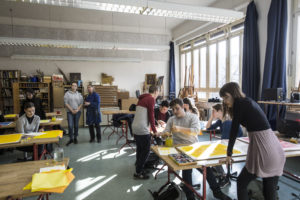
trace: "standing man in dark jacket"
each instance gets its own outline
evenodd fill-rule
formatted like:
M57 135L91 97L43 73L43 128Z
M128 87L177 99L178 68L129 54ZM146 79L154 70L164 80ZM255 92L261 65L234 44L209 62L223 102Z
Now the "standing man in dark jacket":
M87 90L88 88L88 93L89 93L86 99L84 104L87 110L86 115L86 122L88 125L89 126L90 140L89 142L91 143L95 141L95 135L94 126L96 129L97 142L100 143L101 141L101 129L99 123L101 123L100 103L100 97L95 91L94 93L94 88L92 85L88 85Z
M136 141L136 173L134 174L134 178L141 179L148 179L149 177L144 171L144 165L148 158L150 151L151 138L150 131L151 126L153 133L157 133L155 125L154 112L155 100L159 94L157 86L150 86L148 94L144 94L140 96L136 107L136 111L132 126Z
M42 119L46 119L46 115L43 109L42 102L40 98L36 97L35 97L33 89L28 89L26 92L26 98L23 102L20 113L19 112L19 117L20 117L25 114L24 107L25 104L29 102L32 102L34 104L35 110L35 115L39 116L41 120Z

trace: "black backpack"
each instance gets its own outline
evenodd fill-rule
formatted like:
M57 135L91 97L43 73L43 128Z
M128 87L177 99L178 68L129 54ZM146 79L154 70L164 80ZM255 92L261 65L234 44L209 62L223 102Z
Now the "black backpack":
M158 164L159 166L160 161L159 157L154 153L152 151L149 155L149 156L144 166L144 168L151 169L157 169Z
M154 192L152 193L149 189L149 191L152 195L154 199L155 200L174 200L179 199L181 192L181 191L177 185L173 182L171 182L162 188L162 192L161 190L160 193L156 192ZM167 189L163 190L165 188Z

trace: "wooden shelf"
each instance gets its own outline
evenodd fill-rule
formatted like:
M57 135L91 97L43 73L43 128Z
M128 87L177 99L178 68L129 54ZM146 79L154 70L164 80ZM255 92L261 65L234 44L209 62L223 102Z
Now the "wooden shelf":
M45 98L45 95L38 95L38 99L39 97L42 101L44 110L50 111L51 109L51 98L50 87L50 83L40 82L16 82L18 83L13 83L13 87L14 105L14 113L18 113L20 112L21 104L24 99L20 99L20 94L23 94L25 98L25 95L26 89L30 88L34 90L37 90L40 91L37 93L42 94L47 94L47 98ZM47 90L47 92L44 91ZM43 90L41 91L38 90Z
M21 71L19 70L0 70L0 89L1 94L0 99L0 110L1 110L3 114L11 114L13 111L13 105L9 105L13 103L13 88L12 86L14 82L18 82L20 78Z

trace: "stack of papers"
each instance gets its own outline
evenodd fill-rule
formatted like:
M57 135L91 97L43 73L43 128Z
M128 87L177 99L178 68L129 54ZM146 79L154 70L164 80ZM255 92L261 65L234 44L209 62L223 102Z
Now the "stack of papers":
M158 151L160 155L165 155L176 154L179 152L173 147L158 147Z
M39 136L45 134L44 132L33 132L29 133L24 133L25 136L33 136L31 137Z

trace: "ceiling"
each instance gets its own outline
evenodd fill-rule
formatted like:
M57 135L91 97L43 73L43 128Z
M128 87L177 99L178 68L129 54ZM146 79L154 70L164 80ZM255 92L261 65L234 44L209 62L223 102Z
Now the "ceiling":
M20 1L16 2L0 1L0 23L5 23L10 24L11 22L10 18L11 14L9 10L11 7L15 24L24 22L26 20L32 24L51 27L56 26L54 22L64 24L65 27L71 24L78 24L78 28L86 29L84 28L89 24L89 30L92 25L96 29L100 29L104 27L113 31L114 27L126 27L126 30L132 29L128 32L144 32L150 29L157 30L155 31L162 34L165 33L170 33L170 31L185 21L182 19L168 18L152 16L147 16L131 14L127 14L112 12L92 10L75 8L54 6L25 3ZM214 4L217 0L166 0L161 2L166 2L189 5L196 6L208 6ZM218 0L222 2L226 0Z

